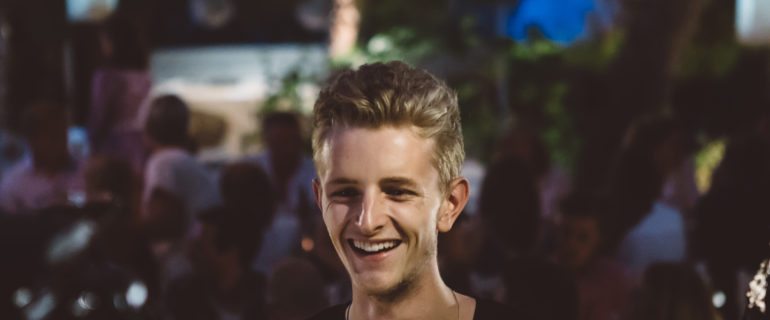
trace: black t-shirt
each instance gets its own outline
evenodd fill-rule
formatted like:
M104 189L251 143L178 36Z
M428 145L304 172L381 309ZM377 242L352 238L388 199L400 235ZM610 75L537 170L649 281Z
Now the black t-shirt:
M476 320L495 320L502 319L509 320L526 319L511 308L493 301L476 299L476 307L473 319ZM349 303L345 303L328 308L307 320L345 320L345 313Z

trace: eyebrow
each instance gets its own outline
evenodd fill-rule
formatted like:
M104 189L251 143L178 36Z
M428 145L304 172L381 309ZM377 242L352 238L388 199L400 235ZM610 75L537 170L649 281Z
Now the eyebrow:
M416 187L417 183L413 180L405 177L387 177L380 180L380 184L393 185L403 185L412 187Z
M360 182L356 181L358 180L341 177L342 178L336 178L328 182L327 181L327 185L344 185L357 184Z
M385 185L403 185L412 187L416 187L417 183L413 180L405 177L387 177L380 180L378 184ZM358 180L348 178L340 177L341 178L336 178L326 183L326 185L332 186L335 185L352 185L359 184Z

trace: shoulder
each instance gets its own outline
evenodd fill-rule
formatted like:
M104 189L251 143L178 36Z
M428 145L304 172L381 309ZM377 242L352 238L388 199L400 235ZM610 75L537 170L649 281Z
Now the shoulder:
M255 163L261 167L261 168L267 172L270 171L271 167L269 152L269 151L265 150L257 154L250 155L245 158L245 161Z
M152 153L148 160L147 167L158 166L164 166L171 165L179 163L187 162L194 159L183 150L176 148L163 148L165 149L158 150Z
M34 172L31 160L25 159L15 164L7 170L2 179L2 185L10 187L18 185L22 181L32 176Z
M345 320L345 312L349 303L344 303L346 304L341 304L330 307L323 310L318 313L307 320Z
M523 319L529 319L529 317L524 317L524 315L511 307L490 300L478 299L476 301L476 307L474 315L474 320L501 319L508 319L512 320Z
M177 147L168 147L157 151L152 155L158 159L189 159L193 157L189 153L182 149Z
M6 177L18 178L22 176L27 175L33 172L33 167L31 159L26 158L13 165L9 168L5 174Z

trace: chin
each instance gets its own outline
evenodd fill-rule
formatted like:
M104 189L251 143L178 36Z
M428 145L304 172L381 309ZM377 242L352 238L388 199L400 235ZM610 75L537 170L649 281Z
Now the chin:
M390 273L378 272L368 272L365 274L360 274L356 276L354 282L361 291L367 295L374 296L396 296L410 285L412 281L407 281Z
M386 292L391 288L396 286L398 282L390 272L376 271L367 271L353 275L355 284L360 288L367 292Z

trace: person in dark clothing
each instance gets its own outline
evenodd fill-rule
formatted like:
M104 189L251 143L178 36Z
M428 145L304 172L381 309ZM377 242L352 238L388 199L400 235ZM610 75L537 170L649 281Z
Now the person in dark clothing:
M770 204L767 200L770 195L770 106L763 113L756 117L754 123L745 127L751 129L735 137L728 144L722 161L714 173L711 185L708 191L695 206L695 251L697 256L705 261L715 287L726 294L727 302L721 309L726 319L736 319L742 307L737 302L742 293L737 292L738 271L751 272L762 260L770 255L770 214Z
M534 177L525 165L515 158L510 157L499 160L491 165L482 187L480 202L480 210L487 225L493 233L499 236L498 240L504 243L505 250L518 255L530 253L535 247L537 241L540 224L540 210L539 195Z
M664 184L668 176L679 167L692 152L695 144L691 136L682 122L675 118L653 116L639 119L629 128L622 147L615 160L604 192L603 217L605 228L604 252L615 253L628 233L646 219L653 210L656 202L662 195Z
M665 263L658 263L650 266L645 272L640 289L635 298L631 313L627 320L676 320L683 319L716 320L721 318L713 305L711 297L713 293L707 286L693 267L687 264Z
M437 253L438 233L450 231L468 201L469 182L459 174L464 155L459 112L456 94L441 81L425 71L413 68L401 62L367 64L356 70L343 71L333 78L321 92L314 108L313 150L318 176L313 186L316 199L332 242L352 281L352 301L322 311L310 319L369 319L392 318L435 319L520 319L503 305L476 299L459 293L446 285L439 272Z
M481 249L476 269L485 274L498 274L503 272L502 268L508 258L532 254L538 241L541 224L539 195L535 178L528 166L515 157L508 156L492 163L488 170L482 186L480 198L480 211L485 231L484 236L485 245Z
M247 320L263 319L266 313L265 304L265 294L266 280L264 276L251 270L249 265L257 250L257 242L249 229L254 227L227 208L221 207L206 211L199 217L203 224L203 230L194 244L192 255L195 270L192 274L179 278L171 283L168 290L166 302L170 315L174 319L218 319L235 318Z

